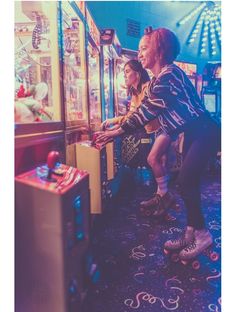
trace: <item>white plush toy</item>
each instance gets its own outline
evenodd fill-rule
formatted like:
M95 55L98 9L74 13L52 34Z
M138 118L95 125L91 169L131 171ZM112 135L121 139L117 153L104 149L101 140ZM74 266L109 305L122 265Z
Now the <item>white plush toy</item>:
M15 101L15 122L18 123L29 123L37 121L41 121L39 115L41 114L39 113L43 108L41 102L46 96L48 92L48 87L46 83L43 82L39 83L35 86L31 86L29 90L25 94L25 90L22 84L17 94L17 97Z

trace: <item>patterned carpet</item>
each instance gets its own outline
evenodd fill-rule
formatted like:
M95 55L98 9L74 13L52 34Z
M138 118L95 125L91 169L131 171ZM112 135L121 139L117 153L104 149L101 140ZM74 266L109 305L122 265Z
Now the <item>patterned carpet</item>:
M167 239L174 238L182 232L186 221L184 206L178 195L177 200L181 208L181 212L170 211L171 219L154 220L142 217L138 213L138 203L150 195L154 188L141 186L132 192L124 192L106 211L96 222L93 230L91 252L97 265L96 270L96 277L90 285L82 312L112 312L147 311L151 312L166 311L194 312L211 311L221 311L221 260L214 262L204 255L199 256L200 268L196 271L189 265L183 265L182 263L170 261L169 257L165 256L162 246ZM221 250L221 185L219 177L211 176L204 179L202 187L202 204L207 224L214 238L213 250L220 254Z

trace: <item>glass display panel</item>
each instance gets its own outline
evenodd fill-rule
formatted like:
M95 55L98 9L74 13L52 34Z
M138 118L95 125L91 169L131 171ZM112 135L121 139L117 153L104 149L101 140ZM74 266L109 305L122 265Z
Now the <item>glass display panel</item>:
M38 122L61 121L60 86L58 39L57 16L57 2L41 1L15 1L15 26L14 30L15 42L15 123L31 123Z
M87 104L86 72L85 59L85 39L84 26L81 20L67 1L62 1L63 33L63 69L64 77L63 81L64 87L65 115L67 124L76 121L88 121Z
M88 76L89 98L90 121L91 129L95 131L100 129L101 119L101 111L100 90L100 56L98 50L91 45L91 43L88 43Z
M110 87L111 71L111 61L108 54L108 51L105 51L109 48L106 46L105 45L103 50L104 52L104 67L103 72L104 78L103 76L104 88L104 97L105 105L104 109L105 113L104 112L105 119L103 120L109 119L107 118L112 117L112 115L110 115L110 109L111 109L110 105L112 105L111 100L111 91Z
M214 94L204 94L203 96L204 104L207 110L211 113L216 113L216 95Z
M124 67L126 63L129 60L126 58L120 58L116 60L115 73L115 85L116 109L116 114L117 116L122 115L126 115L128 111L128 105L129 103L127 93L127 88L125 84L124 73Z

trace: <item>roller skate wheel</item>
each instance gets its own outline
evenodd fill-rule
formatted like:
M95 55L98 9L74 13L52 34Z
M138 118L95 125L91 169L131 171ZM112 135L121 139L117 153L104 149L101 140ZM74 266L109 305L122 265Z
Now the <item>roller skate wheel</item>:
M213 251L210 255L210 259L213 261L217 261L219 258L219 257L218 253L214 252Z
M163 250L165 255L167 255L171 252L170 251L164 248L164 250Z
M196 260L192 262L192 267L194 270L198 270L200 267L200 262L197 260Z
M179 261L179 257L177 253L173 253L171 257L172 261L174 262L178 262Z

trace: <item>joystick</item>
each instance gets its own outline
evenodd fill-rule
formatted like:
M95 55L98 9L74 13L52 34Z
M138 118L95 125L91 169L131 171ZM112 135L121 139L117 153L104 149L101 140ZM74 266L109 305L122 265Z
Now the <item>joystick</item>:
M56 179L52 177L53 170L55 167L56 162L60 161L59 160L59 152L55 151L52 151L48 154L47 159L48 173L46 177L42 178L46 181L50 182L54 182L58 181Z

